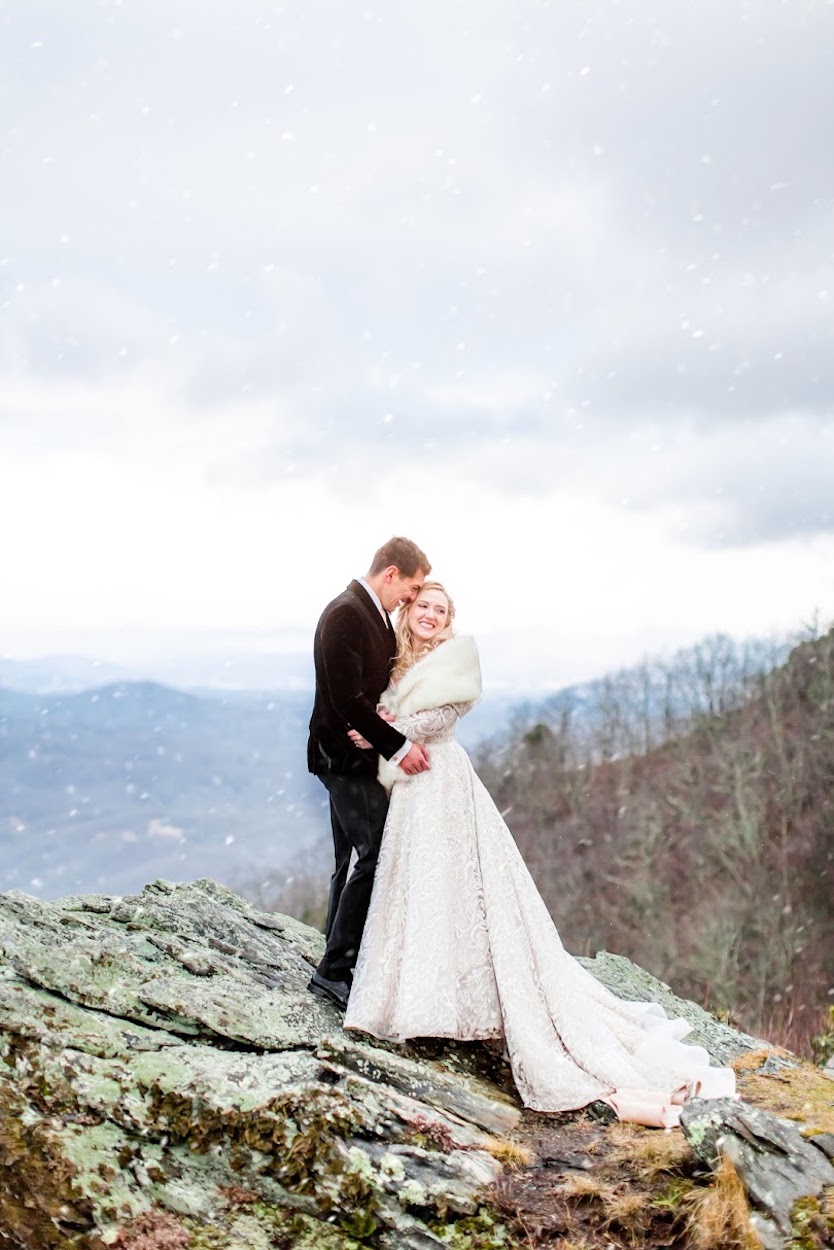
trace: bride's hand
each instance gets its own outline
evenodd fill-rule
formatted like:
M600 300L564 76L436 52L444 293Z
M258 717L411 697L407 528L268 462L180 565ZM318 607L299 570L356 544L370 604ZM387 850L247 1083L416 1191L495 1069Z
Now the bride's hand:
M348 730L348 735L352 742L360 749L365 750L372 749L372 744L355 730Z
M393 723L395 716L384 705L380 704L377 707L377 713L380 717L382 719L388 723Z

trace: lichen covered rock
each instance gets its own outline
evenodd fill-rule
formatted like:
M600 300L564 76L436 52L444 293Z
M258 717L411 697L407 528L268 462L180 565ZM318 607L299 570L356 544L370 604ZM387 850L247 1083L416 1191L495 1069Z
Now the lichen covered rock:
M685 1016L714 1061L737 1066L744 1098L763 1113L754 1121L752 1105L693 1103L684 1116L694 1155L683 1140L669 1158L643 1142L654 1131L611 1124L593 1112L545 1118L575 1137L539 1159L526 1145L536 1137L512 1092L505 1068L487 1048L431 1041L400 1048L344 1031L337 1010L305 990L324 945L321 934L288 918L265 914L214 882L154 883L133 898L83 897L49 903L16 893L0 895L0 1242L14 1250L212 1250L506 1250L530 1242L517 1202L502 1206L502 1161L527 1170L514 1191L527 1203L533 1189L547 1197L568 1238L581 1217L594 1246L612 1239L616 1227L631 1246L651 1227L670 1230L682 1248L700 1246L686 1211L709 1189L708 1168L730 1157L744 1181L766 1245L820 1246L830 1222L828 1180L834 1130L830 1079L818 1070L720 1023L626 960L603 953L583 964L620 997L659 1001L670 1015ZM744 1161L752 1135L754 1160L788 1142L793 1181L776 1202ZM811 1158L816 1168L814 1186L795 1179ZM596 1133L593 1153L576 1155L584 1133Z
M519 1108L492 1086L345 1035L338 1012L305 992L311 969L321 955L322 935L285 917L266 915L212 881L185 885L156 882L134 898L77 898L48 903L18 894L0 896L0 1237L26 1250L163 1244L191 1249L287 1245L348 1250L372 1237L379 1246L425 1247L449 1244L445 1231L481 1212L482 1192L501 1172L490 1150L494 1135L518 1124ZM471 1245L502 1245L501 1226L494 1226Z
M804 1200L819 1198L827 1188L834 1187L834 1167L828 1158L827 1135L811 1134L806 1138L795 1123L743 1103L723 1099L693 1102L682 1110L682 1128L696 1155L714 1169L723 1158L729 1160L740 1179L752 1205L751 1224L765 1250L778 1250L789 1244L794 1228L796 1206Z

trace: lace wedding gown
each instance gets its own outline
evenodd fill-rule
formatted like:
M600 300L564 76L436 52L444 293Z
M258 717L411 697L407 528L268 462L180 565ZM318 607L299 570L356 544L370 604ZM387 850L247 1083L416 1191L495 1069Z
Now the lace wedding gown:
M680 1042L690 1027L685 1021L668 1019L659 1005L623 1001L614 996L565 951L552 920L505 823L462 748L454 739L456 721L472 704L456 704L398 717L395 724L407 737L427 744L431 769L394 785L369 911L344 1026L395 1041L422 1036L474 1039L503 1038L521 1100L530 1108L555 1113L607 1098L623 1118L663 1125L676 1124L683 1098L697 1094L710 1098L734 1093L733 1071L711 1068L706 1050Z

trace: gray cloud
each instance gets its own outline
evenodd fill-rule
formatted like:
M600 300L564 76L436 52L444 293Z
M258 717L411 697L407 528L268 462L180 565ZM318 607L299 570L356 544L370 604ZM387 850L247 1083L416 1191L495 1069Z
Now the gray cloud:
M420 6L392 0L381 9L328 0L278 8L272 3L79 3L68 10L55 1L8 8L1 18L4 187L0 369L8 379L108 381L159 374L197 426L234 407L210 472L262 482L316 469L338 483L406 456L444 457L464 475L515 491L547 491L572 482L607 499L625 497L640 507L685 505L699 542L750 542L834 527L826 497L834 391L834 279L829 219L834 82L827 63L834 15L831 5L707 0L658 3L431 0ZM645 473L645 447L656 443L665 440L662 482ZM780 440L788 420L797 437L786 452Z

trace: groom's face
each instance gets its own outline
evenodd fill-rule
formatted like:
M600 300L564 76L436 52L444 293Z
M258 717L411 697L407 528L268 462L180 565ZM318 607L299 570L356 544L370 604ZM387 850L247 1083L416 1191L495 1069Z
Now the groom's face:
M380 598L386 611L391 612L400 605L413 603L425 579L425 573L419 569L413 574L407 577L402 575L395 565L386 571L386 578Z

